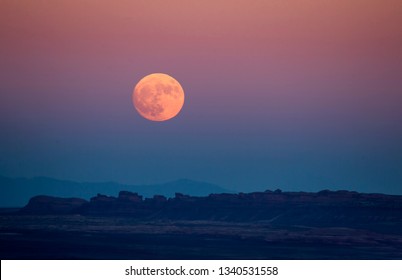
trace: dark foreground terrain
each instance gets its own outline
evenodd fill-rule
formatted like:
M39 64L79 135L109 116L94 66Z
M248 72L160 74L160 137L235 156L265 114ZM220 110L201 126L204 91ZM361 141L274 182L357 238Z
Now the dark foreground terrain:
M323 228L301 227L273 228L267 223L237 223L194 221L170 222L140 222L127 218L68 216L4 216L0 217L1 224L0 235L0 259L7 259L402 259L402 236L398 235L376 233L365 230L358 230L347 228Z
M140 195L122 191L117 198L99 195L88 201L81 199L65 199L43 196L34 197L25 208L0 211L0 259L7 259L402 259L402 196L393 196L378 194L361 194L353 192L286 193L268 191L263 193L210 195L206 197L191 197L179 194L170 199L160 196L144 200Z

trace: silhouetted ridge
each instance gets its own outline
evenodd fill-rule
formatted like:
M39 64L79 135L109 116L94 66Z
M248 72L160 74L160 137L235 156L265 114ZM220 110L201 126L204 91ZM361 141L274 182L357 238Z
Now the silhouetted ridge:
M89 203L88 201L78 198L62 198L47 196L41 195L43 196L36 196L30 199L28 205L21 209L19 213L28 214L76 214L82 212L82 206Z
M167 197L173 197L176 192L184 193L194 196L205 196L211 193L232 192L217 185L205 182L194 181L187 179L181 179L160 184L142 185L129 185L110 182L97 183L83 182L76 182L42 177L30 178L9 178L0 176L0 207L20 207L26 204L30 198L39 195L43 195L66 198L73 197L79 197L88 200L98 192L110 196L115 196L120 190L124 190L140 194L144 197L152 198L155 195L163 195Z
M246 222L257 221L279 226L301 225L306 226L347 226L368 228L385 226L392 223L394 231L402 231L402 196L378 194L365 194L347 191L331 191L325 190L317 193L295 192L283 192L277 191L231 194L211 194L205 197L197 197L176 193L174 198L167 198L158 194L151 198L144 198L136 193L121 190L117 198L99 194L88 202L81 199L64 199L40 196L32 198L26 207L22 208L21 213L40 214L63 214L78 213L84 215L109 216L128 216L143 220L155 219L162 220L209 220L235 222Z

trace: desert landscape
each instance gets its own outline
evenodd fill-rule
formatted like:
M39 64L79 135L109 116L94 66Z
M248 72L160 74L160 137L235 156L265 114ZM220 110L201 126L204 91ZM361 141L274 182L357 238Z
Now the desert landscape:
M344 191L322 191L318 193L295 193L278 191L232 194L214 194L204 197L195 197L179 194L172 198L161 196L146 199L135 193L123 191L116 197L99 195L88 201L76 198L71 199L42 196L33 197L25 207L2 212L0 216L0 258L5 259L402 259L402 197L378 194L366 194Z

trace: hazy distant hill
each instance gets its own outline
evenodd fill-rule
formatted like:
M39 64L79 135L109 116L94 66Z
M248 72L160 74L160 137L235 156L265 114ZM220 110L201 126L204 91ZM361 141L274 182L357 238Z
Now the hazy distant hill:
M9 178L0 176L0 207L17 207L26 205L31 197L39 195L44 195L62 197L78 197L88 199L94 196L98 193L115 196L123 189L133 192L137 192L145 197L151 197L156 194L163 195L167 197L173 197L176 192L186 194L193 196L204 196L213 193L230 193L232 192L213 184L183 179L162 184L146 185L126 185L112 182L96 183L90 183L86 182L80 183L72 181L54 179L45 177L25 178Z

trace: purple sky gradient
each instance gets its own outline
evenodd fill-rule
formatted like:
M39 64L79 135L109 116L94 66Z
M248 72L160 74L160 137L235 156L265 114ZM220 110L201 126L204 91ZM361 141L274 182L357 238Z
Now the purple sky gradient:
M338 188L377 192L402 193L402 36L402 3L396 0L348 1L119 1L118 5L110 1L1 1L0 6L0 33L3 41L0 47L0 130L0 176L45 176L82 181L101 181L108 180L131 183L155 183L184 177L216 183L228 188L247 191L253 188L276 187L297 190L318 190L326 188ZM141 118L132 106L131 95L134 85L144 76L154 72L164 72L176 78L184 88L186 99L182 112L176 118L164 123L153 123Z

